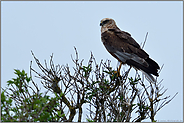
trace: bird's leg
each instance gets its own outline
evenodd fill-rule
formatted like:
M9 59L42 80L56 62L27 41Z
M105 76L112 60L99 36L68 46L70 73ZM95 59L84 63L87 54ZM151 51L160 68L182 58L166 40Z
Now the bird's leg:
M114 72L116 75L117 73L117 77L120 76L120 71L122 64L122 62L120 62L120 64L116 72L115 70Z
M119 77L120 75L120 71L122 64L122 63L121 61L117 71L118 75Z
M118 77L120 76L120 71L122 64L122 62L120 62L120 64L117 70L118 71L114 71L114 75L112 76L116 75L114 76Z

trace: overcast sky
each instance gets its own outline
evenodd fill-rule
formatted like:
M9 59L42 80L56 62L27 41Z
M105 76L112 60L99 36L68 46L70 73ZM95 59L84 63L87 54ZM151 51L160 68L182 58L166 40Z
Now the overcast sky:
M112 65L115 69L117 65L117 60L110 55L106 50L101 41L100 28L100 20L107 17L115 20L120 29L129 32L132 36L139 44L144 41L146 33L149 33L144 49L160 66L164 64L164 67L159 76L159 80L164 79L162 85L168 89L165 96L169 95L173 96L177 91L179 94L171 102L158 112L156 116L156 120L161 121L183 121L183 43L183 6L181 1L170 2L157 2L159 1L151 2L137 2L133 1L129 2L125 1L111 2L65 2L61 1L47 2L21 2L3 1L1 4L1 86L5 87L7 81L14 77L15 77L13 69L23 69L29 74L29 70L30 62L33 58L30 51L32 50L43 64L45 59L49 60L51 54L54 53L54 60L55 64L69 64L69 67L73 65L71 58L71 55L75 56L74 46L77 48L80 59L85 59L85 64L90 56L90 52L92 51L98 63L102 59L108 59L112 61ZM36 67L35 61L32 65Z

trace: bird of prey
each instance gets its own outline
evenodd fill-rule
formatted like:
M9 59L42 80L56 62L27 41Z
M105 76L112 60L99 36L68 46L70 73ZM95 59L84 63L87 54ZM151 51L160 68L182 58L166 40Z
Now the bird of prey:
M105 18L100 21L101 30L101 39L104 45L108 52L120 62L120 65L118 70L120 70L122 64L127 64L135 68L136 69L141 70L145 75L147 79L153 82L155 82L155 80L152 74L156 76L160 76L158 74L158 69L160 69L159 65L153 60L150 58L149 57L149 56L131 36L128 32L122 31L118 28L114 20L110 18Z

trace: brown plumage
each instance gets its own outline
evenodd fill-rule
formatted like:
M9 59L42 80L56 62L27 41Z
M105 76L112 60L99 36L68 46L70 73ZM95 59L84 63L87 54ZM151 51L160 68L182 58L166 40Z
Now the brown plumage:
M132 38L130 34L124 31L121 31L116 25L115 21L113 19L107 18L103 18L105 19L102 19L100 24L101 28L101 38L104 45L110 54L116 58L116 59L124 64L127 64L145 72L152 78L151 74L158 76L158 69L160 69L159 65L153 60L150 57L149 59L149 55L142 49L141 48L139 44Z

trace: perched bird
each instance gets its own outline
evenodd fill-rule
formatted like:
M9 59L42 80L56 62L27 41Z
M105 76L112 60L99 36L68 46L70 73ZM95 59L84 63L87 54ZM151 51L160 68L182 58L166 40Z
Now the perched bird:
M149 57L149 56L131 36L128 32L122 31L118 28L114 20L110 18L105 18L100 21L101 30L101 39L104 45L108 52L120 62L120 66L119 66L118 70L120 70L122 64L127 64L135 68L136 69L141 70L145 75L147 79L153 82L155 82L155 80L152 74L156 76L160 76L158 74L158 69L160 69L159 65L153 60L150 58Z

